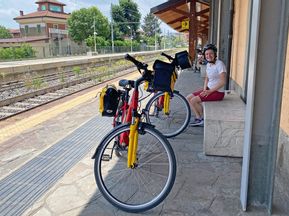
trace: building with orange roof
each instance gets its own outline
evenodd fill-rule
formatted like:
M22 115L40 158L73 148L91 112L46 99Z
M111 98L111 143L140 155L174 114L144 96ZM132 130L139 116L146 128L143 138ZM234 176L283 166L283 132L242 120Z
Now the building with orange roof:
M71 54L71 44L73 43L68 36L67 21L69 14L64 12L64 7L66 5L56 0L39 0L35 2L38 6L36 11L25 15L23 11L20 11L20 15L13 19L19 24L19 29L20 33L18 37L14 37L9 39L0 39L0 47L15 47L19 46L23 43L27 43L31 45L36 51L37 57L47 57L51 56Z

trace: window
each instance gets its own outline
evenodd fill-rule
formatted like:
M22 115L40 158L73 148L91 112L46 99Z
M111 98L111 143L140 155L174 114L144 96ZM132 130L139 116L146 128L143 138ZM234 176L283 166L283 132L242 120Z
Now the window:
M44 11L46 10L46 5L41 5L41 10Z
M40 33L41 33L41 25L39 24L37 24L37 32Z
M61 9L61 7L56 5L51 5L50 3L49 7L50 11L57 12L62 12Z
M28 25L25 25L25 34L28 34L28 29L29 29Z

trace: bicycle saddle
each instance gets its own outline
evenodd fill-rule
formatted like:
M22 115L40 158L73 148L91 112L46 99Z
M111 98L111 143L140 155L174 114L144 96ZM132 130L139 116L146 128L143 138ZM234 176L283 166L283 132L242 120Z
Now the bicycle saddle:
M123 80L119 80L119 86L124 87L128 87L126 86L133 87L134 86L134 82L136 82L132 80L128 80L122 79Z

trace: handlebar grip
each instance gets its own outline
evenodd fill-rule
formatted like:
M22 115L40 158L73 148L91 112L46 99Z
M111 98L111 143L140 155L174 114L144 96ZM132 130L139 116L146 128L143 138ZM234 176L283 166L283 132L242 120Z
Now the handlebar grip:
M136 65L139 63L137 60L128 54L126 54L125 57L125 59L132 62Z
M137 60L133 57L128 54L126 54L125 57L125 59L132 62L136 65L138 69L146 69L147 68L147 64L141 62Z
M163 52L162 51L161 55L164 56L170 60L172 60L173 62L174 58L173 57Z

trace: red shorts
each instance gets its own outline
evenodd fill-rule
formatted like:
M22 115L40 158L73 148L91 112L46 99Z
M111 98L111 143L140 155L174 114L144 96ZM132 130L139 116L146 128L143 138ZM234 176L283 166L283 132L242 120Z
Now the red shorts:
M216 91L212 92L210 95L206 96L201 96L200 94L203 90L204 89L191 93L195 96L199 96L202 102L203 101L216 101L223 100L225 94L224 92L220 92Z

